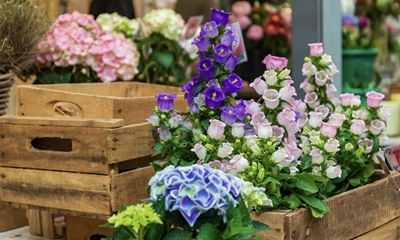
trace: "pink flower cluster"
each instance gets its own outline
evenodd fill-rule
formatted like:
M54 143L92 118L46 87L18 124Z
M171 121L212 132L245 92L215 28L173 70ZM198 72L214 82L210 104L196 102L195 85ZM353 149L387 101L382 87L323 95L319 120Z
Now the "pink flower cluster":
M137 72L137 67L139 55L135 42L125 38L122 34L104 32L99 24L94 19L92 15L78 13L75 11L71 14L64 14L59 16L49 29L48 33L38 46L40 54L36 59L38 64L49 67L53 64L59 67L63 67L80 65L86 67L91 67L103 82L107 82L114 81L118 79L127 80L132 80Z

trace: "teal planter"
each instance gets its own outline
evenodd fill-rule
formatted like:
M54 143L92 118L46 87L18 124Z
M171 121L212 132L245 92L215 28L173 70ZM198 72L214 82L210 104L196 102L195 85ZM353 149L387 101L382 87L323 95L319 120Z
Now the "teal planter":
M373 85L374 75L374 65L375 59L378 53L378 49L343 49L342 52L342 80L343 86L342 91L345 93L353 93L361 96L363 101L365 98L365 93L366 93L372 90L377 91L381 90Z

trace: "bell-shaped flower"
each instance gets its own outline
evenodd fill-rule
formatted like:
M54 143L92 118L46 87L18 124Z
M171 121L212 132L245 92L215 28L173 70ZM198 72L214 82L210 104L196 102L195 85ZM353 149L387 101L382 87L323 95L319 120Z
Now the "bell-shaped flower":
M201 109L202 107L206 105L205 103L205 99L206 99L204 94L200 93L195 97L193 98L195 99L193 99L197 106L197 107Z
M214 59L221 64L225 63L231 54L231 51L229 47L223 44L218 44L214 49Z
M157 114L153 113L151 116L146 119L146 120L152 124L152 126L157 127L158 127L160 123L160 119Z
M244 111L246 111L246 107L248 104L250 102L242 99L240 99L236 101L236 105L234 107L237 111L237 118L242 121L248 116L250 115Z
M276 151L271 155L271 159L274 163L278 164L282 162L285 158L289 157L289 156L283 148L279 147L277 151Z
M259 138L255 135L247 135L245 136L246 138L246 146L247 146L252 150L255 155L260 154L261 152L260 146L259 148L257 141L255 140Z
M326 151L330 153L333 153L339 151L340 144L338 140L333 138L329 138L327 142L324 145L325 152Z
M309 78L306 78L300 85L299 87L305 91L307 93L311 93L315 91L315 85L309 83Z
M200 34L200 35L194 38L192 42L192 44L196 45L199 50L203 52L209 51L208 50L211 46L211 44L209 40L204 34Z
M218 34L219 33L217 24L214 22L209 22L205 23L202 29L203 31L203 35L204 33L207 38L213 38L217 36Z
M226 124L218 120L214 119L210 119L210 124L207 130L207 133L211 138L219 140L217 139L219 139L223 136L224 132L224 131Z
M311 150L310 155L312 159L311 161L313 165L314 164L320 165L324 160L323 151L318 148L313 148L315 149Z
M340 94L341 102L342 105L345 106L350 106L352 102L352 100L354 96L354 94L352 93L343 93L345 94Z
M326 136L331 137L335 137L337 133L337 128L339 128L335 125L329 123L325 123L323 122L322 124L321 133Z
M266 65L266 69L277 69L282 70L287 67L288 61L288 59L281 57L279 57L273 56L269 54L263 59L262 63Z
M296 113L292 110L288 108L284 108L277 116L277 119L280 125L285 126L289 124L291 122L295 122L296 118Z
M383 121L377 119L373 119L375 120L372 120L369 127L369 131L374 135L375 135L375 136L380 134L384 129L385 125Z
M211 8L212 13L210 19L214 22L219 26L226 26L229 22L229 18L231 14L231 13L220 10L214 9L216 8Z
M317 106L314 110L316 112L321 112L322 114L321 118L324 119L327 117L330 112L329 108L324 105L319 105L321 106Z
M251 115L255 114L253 113L261 112L261 104L257 103L259 102L254 101L254 99L251 99L249 103L247 105L245 109L245 113L247 113Z
M172 137L172 135L169 128L166 126L164 125L157 129L157 130L159 134L160 139L163 141L167 141L171 139Z
M308 44L310 48L310 55L313 56L322 56L323 54L323 43L312 43Z
M206 87L210 87L212 86L217 88L221 88L221 86L218 80L219 79L213 79L209 80L206 84Z
M301 118L297 120L297 124L299 128L303 128L308 124L309 120L307 113L302 113L301 116Z
M351 132L356 135L360 135L364 132L366 125L364 121L362 120L353 119L351 122L352 122L351 126L350 127Z
M163 93L160 93L156 94L157 101L157 105L160 110L166 112L167 112L173 109L174 105L174 100L176 97L176 95L174 94Z
M205 79L211 79L214 77L215 69L213 61L209 58L203 58L198 61L196 68L200 73L201 77Z
M235 56L232 54L231 54L224 63L223 65L225 69L232 72L235 69L236 65L239 61L239 59Z
M182 86L182 92L186 92L191 94L192 96L194 93L196 88L199 84L200 82L199 78L200 78L199 76L195 76L191 78L187 83Z
M300 100L299 101L296 106L295 109L297 112L301 113L301 114L306 112L307 110L307 104L304 102Z
M361 105L361 101L360 96L356 95L352 98L351 103L352 108L354 106L359 106Z
M335 74L339 73L339 70L338 70L336 65L335 65L332 61L330 65L329 63L329 69L327 69L325 70L330 77L332 78Z
M285 101L287 102L291 102L293 98L293 96L297 96L296 91L294 87L290 85L284 87L279 90L280 98Z
M258 125L257 130L257 135L261 138L268 138L272 137L273 132L272 129L271 124L268 122L262 122L262 123Z
M335 92L337 92L337 89L334 84L328 83L325 86L326 90L326 94L329 99L333 102L332 99L336 99L340 102L335 96Z
M249 164L247 159L245 158L240 154L238 155L236 155L229 161L231 165L231 167L227 172L232 175L235 176L240 172L242 172Z
M215 109L218 109L222 103L225 99L225 95L223 91L221 89L213 87L209 87L204 91L205 97L206 98L205 101L207 107Z
M223 163L219 160L213 160L215 161L211 161L207 163L210 167L211 168L220 170L224 171L225 167Z
M353 110L352 117L354 118L363 120L367 120L370 115L370 112L366 109L365 108L361 108L361 109L354 111Z
M187 129L192 130L194 125L194 122L190 119L188 118L183 121L183 127L184 125Z
M262 96L262 97L264 100L265 106L270 109L274 109L279 105L280 101L280 99L281 95L279 94L277 90L273 89L268 89L266 90L265 90Z
M220 108L221 110L221 120L227 124L231 125L232 124L236 122L237 109L231 106L224 106Z
M229 47L231 47L233 43L238 41L237 37L233 29L227 29L220 39L220 43Z
M318 99L318 95L314 92L306 94L304 101L309 107L314 109L316 107L320 105L320 103Z
M323 70L316 72L315 75L315 81L316 85L321 86L322 86L326 85L328 78L329 77L327 73Z
M256 78L252 83L251 82L249 86L253 88L259 95L262 95L264 91L268 88L267 85L267 84L264 80L263 81L261 77Z
M389 138L384 131L378 136L379 141L379 145L382 146Z
M278 141L281 141L283 138L285 130L282 127L274 125L274 126L271 127L273 132L272 134L272 138Z
M225 79L222 83L223 88L227 94L234 94L238 92L240 89L244 88L243 81L239 76L233 73L232 73L228 75L227 79Z
M331 179L340 178L341 178L342 172L341 167L338 165L334 166L331 166L327 168L326 173L327 177Z
M170 116L169 123L171 128L175 128L179 126L182 121L182 116L179 114L175 112L173 114L172 112L171 118Z
M230 126L232 126L232 135L235 137L242 137L244 136L245 128L244 130L245 124L241 123L234 123Z
M192 147L191 151L194 152L199 159L204 160L206 156L207 152L206 148L203 146L201 142L200 142L196 144L195 144L193 148Z
M374 142L371 140L367 138L362 139L358 140L358 143L361 148L361 145L364 149L364 153L367 154L371 152L373 148Z
M389 110L386 106L383 106L378 109L378 114L379 118L386 122L387 124L390 120L390 116L391 114Z
M284 126L285 129L287 133L288 137L292 137L293 136L297 133L300 132L300 129L296 121L290 121L288 125Z
M309 112L309 118L308 123L311 127L316 128L321 126L322 124L322 113L320 112Z
M263 75L262 75L266 82L269 86L273 86L277 81L278 80L277 75L277 73L273 70L266 70Z
M332 62L332 58L331 56L327 54L323 54L321 57L321 61L320 59L319 64L323 65L327 65L327 64Z
M217 156L223 159L226 158L232 154L233 150L234 150L230 143L226 142L225 142L221 144L221 147L220 145L217 152Z
M305 76L309 78L313 76L314 76L314 75L317 71L317 69L315 65L314 66L311 62L307 62L303 64L302 72L303 76Z
M258 113L254 113L251 118L250 124L255 127L258 127L261 123L268 122L268 121L265 117L265 116L264 112L256 112Z
M382 101L385 97L385 95L384 94L373 91L366 93L367 102L368 106L372 108L376 108L379 107Z
M330 115L329 119L329 123L330 123L337 126L337 127L341 127L343 123L346 119L346 116L343 114L338 113L334 113Z

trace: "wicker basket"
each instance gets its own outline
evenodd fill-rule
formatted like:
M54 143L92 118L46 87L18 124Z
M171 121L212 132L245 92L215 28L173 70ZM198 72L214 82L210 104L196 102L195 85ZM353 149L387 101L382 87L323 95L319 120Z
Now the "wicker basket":
M14 74L10 73L8 74L6 74L0 75L0 116L5 115L8 101L10 89L14 82Z

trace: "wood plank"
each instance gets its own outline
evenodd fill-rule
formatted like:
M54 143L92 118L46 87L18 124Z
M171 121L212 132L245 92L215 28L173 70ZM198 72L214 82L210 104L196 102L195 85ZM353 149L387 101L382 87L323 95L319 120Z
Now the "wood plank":
M152 126L150 123L144 123L140 124L136 124L125 126L120 128L112 129L107 129L107 141L108 163L115 163L128 160L142 157L150 155L154 152L152 148L154 146L156 139L154 139L150 133Z
M101 228L97 226L101 225L107 222L105 221L107 220L90 219L78 217L70 216L66 215L66 239L71 240L85 240L92 239L91 236L96 235L107 236L111 236L116 229L110 228Z
M400 239L400 218L396 218L396 219L389 222L369 232L364 234L361 236L354 238L354 240L368 240L379 239L392 240L396 240Z
M382 179L367 185L340 194L327 199L326 202L330 209L331 213L326 215L321 219L317 219L312 216L310 210L306 209L300 209L285 216L285 239L303 239L312 240L327 239L334 240L351 239L378 227L396 218L400 217L400 203L399 198L393 191L388 183L387 179ZM400 183L400 172L394 175L396 181Z
M1 232L21 227L28 225L28 220L26 216L26 211L22 209L17 209L9 207L6 203L0 202L0 232Z
M284 239L284 231L285 227L284 222L285 215L290 212L292 211L288 210L280 210L278 211L274 211L267 214L258 214L255 212L251 212L251 218L254 220L262 222L268 224L274 230L268 230L262 231L257 233L256 236L259 236L265 239Z
M28 116L61 116L58 111L55 111L55 104L66 104L68 103L75 107L78 114L76 117L95 118L113 118L113 107L114 101L112 97L80 94L58 90L46 89L41 88L37 85L33 86L17 86L17 115ZM60 84L62 88L65 84Z
M42 232L42 236L45 238L50 239L54 239L56 238L56 234L54 220L53 214L47 211L40 211L41 222Z
M0 126L1 130L0 137L0 166L19 167L37 169L56 170L74 172L80 172L104 174L108 174L107 155L106 149L107 143L106 130L102 128L63 127L62 126L30 125L23 125L5 124Z
M1 184L0 197L2 201L9 202L14 202L24 204L76 211L89 213L110 215L109 177L97 175L37 170L20 169L0 167L0 174Z
M128 205L129 204L140 203L142 199L150 198L147 191L148 182L155 173L153 168L149 166L150 167L146 167L118 174L112 178L111 183L111 187L110 200L112 211L116 213L122 204Z
M115 128L123 126L125 124L123 119L87 118L80 118L58 117L24 116L4 116L0 118L0 124L6 124L29 125L38 125L57 126L80 127L107 128Z
M27 210L27 216L29 220L29 234L35 236L42 236L42 224L40 212L39 210Z

